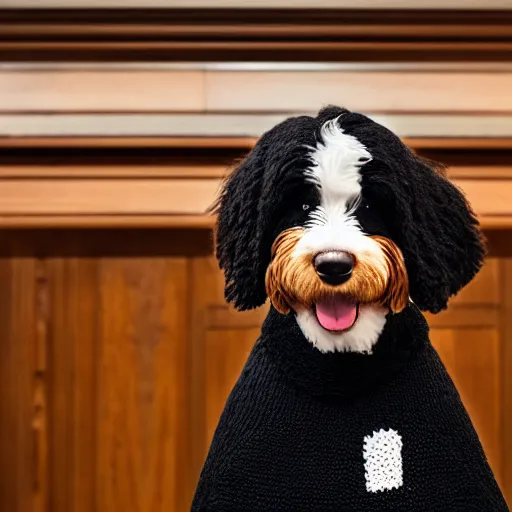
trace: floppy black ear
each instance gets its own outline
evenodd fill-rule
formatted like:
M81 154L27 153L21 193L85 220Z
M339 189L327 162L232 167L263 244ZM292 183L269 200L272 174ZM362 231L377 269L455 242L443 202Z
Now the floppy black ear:
M263 156L265 149L260 141L247 157L228 177L218 200L214 208L217 214L216 239L216 255L225 277L225 298L240 310L256 308L266 301L264 278L269 261L261 255L261 240L263 227L259 221L259 205L264 174L264 165Z
M462 192L446 178L439 165L427 161L417 156L390 130L360 114L350 113L341 119L342 127L361 141L374 157L362 170L363 193L369 194L375 204L383 206L381 213L390 229L392 238L402 250L408 273L410 297L420 309L435 313L445 309L449 298L456 293L471 280L482 266L485 253L483 238L475 215Z
M482 266L485 253L483 240L478 223L472 210L461 191L451 183L435 165L421 159L407 149L397 167L389 172L395 175L393 187L395 210L395 232L398 244L403 252L409 276L411 298L420 309L436 313L446 308L448 299L455 294L472 279Z
M287 119L262 135L255 147L227 179L214 209L217 214L216 241L216 255L225 277L225 298L241 311L261 306L266 301L265 279L266 269L270 263L272 242L275 236L273 230L278 222L280 215L279 210L283 203L283 193L286 189L283 180L297 172L302 176L303 170L311 163L308 158L309 148L315 144L315 135L316 121L307 115Z

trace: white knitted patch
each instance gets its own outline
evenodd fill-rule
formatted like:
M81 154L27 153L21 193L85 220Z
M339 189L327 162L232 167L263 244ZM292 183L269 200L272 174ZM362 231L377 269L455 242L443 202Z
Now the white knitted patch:
M368 492L377 492L401 487L403 484L402 451L402 438L395 430L391 429L387 430L382 429L370 436L365 436L363 450L366 484L366 488Z

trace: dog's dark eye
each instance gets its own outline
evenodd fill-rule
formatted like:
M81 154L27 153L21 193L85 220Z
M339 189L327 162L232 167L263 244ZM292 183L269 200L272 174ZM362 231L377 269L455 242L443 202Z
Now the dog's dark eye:
M368 199L364 198L362 198L357 206L358 206L358 210L362 210L371 209L370 202Z
M304 204L303 203L302 208L304 211L308 211L310 209L310 205L308 204Z

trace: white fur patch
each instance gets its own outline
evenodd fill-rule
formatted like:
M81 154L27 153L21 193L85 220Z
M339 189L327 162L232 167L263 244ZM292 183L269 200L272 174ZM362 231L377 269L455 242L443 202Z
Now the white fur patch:
M292 256L296 257L306 254L316 254L323 251L334 250L348 251L358 257L368 256L378 262L380 251L377 243L363 233L354 213L361 195L360 167L372 159L371 155L364 146L354 137L345 133L341 128L337 118L325 123L321 130L322 143L312 150L310 157L313 164L306 172L306 179L318 187L321 197L321 205L312 211L306 224L306 232L297 245ZM322 352L347 351L370 353L373 346L377 341L385 324L387 311L379 306L366 305L360 307L358 319L353 327L346 332L337 334L329 332L320 326L314 312L306 309L297 312L297 320L302 331L308 340ZM383 267L382 273L388 271Z
M347 203L352 200L356 200L361 191L359 170L362 165L372 160L371 154L367 150L355 137L344 133L336 118L325 123L321 130L322 141L313 151L310 156L314 164L306 172L307 179L319 186L322 196L322 205L328 214L333 210L338 213L342 208L346 211Z
M387 430L382 429L370 436L364 436L363 452L365 472L366 486L367 491L373 493L386 490L397 489L403 485L402 445L402 438L395 430L391 429Z
M325 353L338 351L339 352L348 352L371 353L373 347L377 341L384 327L386 320L387 310L377 305L360 305L358 317L354 325L348 331L341 333L333 333L324 329L319 323L314 312L308 309L298 310L296 316L298 324L306 338L319 350Z

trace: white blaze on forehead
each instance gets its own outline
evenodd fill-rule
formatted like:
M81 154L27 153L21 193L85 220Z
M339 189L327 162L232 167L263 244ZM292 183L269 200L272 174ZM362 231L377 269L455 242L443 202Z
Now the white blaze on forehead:
M306 179L317 186L321 197L320 206L312 211L306 224L308 230L296 247L295 255L337 249L355 253L375 250L374 244L363 237L359 224L353 215L353 211L361 193L361 183L360 167L372 159L371 155L362 143L354 137L343 132L336 118L325 123L321 130L321 140L310 154L312 165L305 171Z
M334 208L335 210L346 209L349 204L359 196L361 191L360 177L360 167L372 159L371 155L362 143L354 137L345 133L339 125L337 118L327 122L321 127L321 141L310 155L313 164L306 172L307 179L318 186L321 193L321 205L327 213Z

